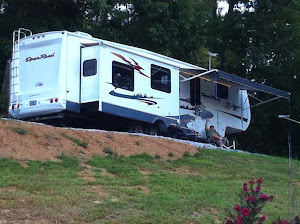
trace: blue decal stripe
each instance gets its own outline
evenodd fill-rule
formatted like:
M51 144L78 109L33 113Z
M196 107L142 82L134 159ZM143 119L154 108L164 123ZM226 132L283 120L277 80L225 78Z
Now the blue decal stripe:
M138 100L144 103L147 103L149 105L155 105L158 103L152 100L154 99L158 99L160 98L146 97L148 96L136 95L129 95L118 93L113 90L108 93L111 95L117 97L128 99L133 99Z

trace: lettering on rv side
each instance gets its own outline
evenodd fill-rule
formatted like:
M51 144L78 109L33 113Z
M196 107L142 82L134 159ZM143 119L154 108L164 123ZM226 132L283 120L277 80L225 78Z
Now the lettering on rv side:
M36 57L28 57L24 60L27 62L35 61L38 60L50 58L55 56L55 51L54 53L47 55L49 54L41 54L40 56Z

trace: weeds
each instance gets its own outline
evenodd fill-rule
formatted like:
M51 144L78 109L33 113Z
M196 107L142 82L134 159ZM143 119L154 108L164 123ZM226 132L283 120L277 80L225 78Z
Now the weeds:
M161 159L161 156L159 154L155 154L154 157L156 159Z
M69 136L65 133L61 133L62 136L73 141L76 145L81 146L83 148L88 148L88 142L83 141L82 139L82 141L74 137Z
M109 134L106 136L106 137L112 140L114 139L114 136Z
M103 150L103 152L111 156L118 156L117 153L110 148L109 147L105 147Z
M173 152L169 152L168 155L170 157L174 157L175 156Z
M73 168L73 169L78 167L79 166L79 162L80 162L78 158L66 156L64 153L62 155L57 158L63 161L63 164L62 165L67 168Z
M183 155L184 158L192 157L191 153L189 151L185 151Z
M15 128L15 130L14 128L15 132L21 135L24 135L28 133L28 131L24 128Z
M52 140L56 139L55 136L54 136L51 134L46 133L44 134L45 138L49 141L53 141Z
M128 157L133 158L137 158L145 160L152 161L153 160L153 156L152 156L149 154L145 152L144 153L132 155Z

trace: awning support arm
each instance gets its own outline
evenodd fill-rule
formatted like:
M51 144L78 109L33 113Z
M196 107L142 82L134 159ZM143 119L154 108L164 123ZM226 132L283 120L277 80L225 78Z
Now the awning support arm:
M179 81L182 82L188 81L202 76L203 76L208 74L212 72L218 72L218 70L217 69L214 69L201 73L197 75L195 75L189 78L184 78L186 79ZM183 73L190 74L187 72L182 71L182 73Z
M280 98L282 98L282 96L278 96L276 97L275 97L271 99L264 101L261 102L251 106L243 109L243 110L251 108L257 106L270 102L276 100Z
M258 101L262 102L264 101L256 97L251 94L250 95L247 91L247 95L257 100Z

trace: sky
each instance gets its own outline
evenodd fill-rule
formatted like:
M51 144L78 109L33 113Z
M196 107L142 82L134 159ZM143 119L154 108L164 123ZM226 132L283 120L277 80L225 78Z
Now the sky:
M218 11L222 14L220 15L225 15L228 11L229 7L228 3L225 1L219 1L218 4Z

